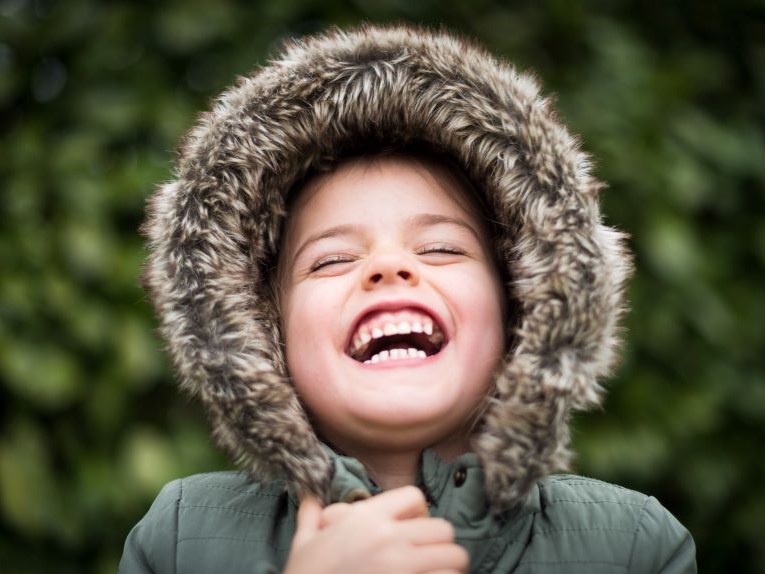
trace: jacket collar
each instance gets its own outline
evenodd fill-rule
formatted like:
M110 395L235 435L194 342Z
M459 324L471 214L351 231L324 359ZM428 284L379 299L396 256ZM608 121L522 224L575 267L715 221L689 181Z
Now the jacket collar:
M473 571L478 565L491 571L489 565L494 563L502 553L512 549L512 541L522 539L534 516L541 511L542 504L539 487L533 488L526 498L509 510L499 513L493 513L485 488L485 473L477 453L466 453L451 461L442 460L433 449L427 449L422 453L418 482L428 501L431 516L445 518L454 526L456 540L469 551ZM334 470L330 491L331 495L330 503L344 502L351 503L368 498L382 491L371 479L365 468L357 459L339 454L323 444L323 449L332 462ZM519 553L523 549L523 544L517 544Z

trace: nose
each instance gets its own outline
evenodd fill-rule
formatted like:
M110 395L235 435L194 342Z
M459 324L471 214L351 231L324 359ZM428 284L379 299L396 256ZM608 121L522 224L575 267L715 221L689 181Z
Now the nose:
M389 250L372 255L368 260L362 279L364 288L369 290L385 284L393 285L397 284L415 286L419 283L420 277L417 265L411 255L397 250Z

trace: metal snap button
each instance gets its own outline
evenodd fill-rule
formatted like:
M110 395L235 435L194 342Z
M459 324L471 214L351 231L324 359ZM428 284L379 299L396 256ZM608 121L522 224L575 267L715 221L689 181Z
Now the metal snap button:
M453 477L454 483L456 487L461 487L464 483L468 474L464 468L460 468L455 471Z

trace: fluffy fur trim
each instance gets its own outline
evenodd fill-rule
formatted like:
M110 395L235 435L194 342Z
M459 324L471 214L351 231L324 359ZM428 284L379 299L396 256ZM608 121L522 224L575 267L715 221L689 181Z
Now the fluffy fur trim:
M416 139L452 154L483 193L498 224L501 263L510 279L506 291L518 313L508 330L513 337L474 445L485 466L487 493L496 512L518 503L536 479L566 466L569 460L569 412L598 404L601 389L598 381L614 364L625 281L631 267L621 234L601 224L597 195L601 186L590 174L590 164L532 79L470 43L446 33L416 28L367 26L347 32L337 30L291 43L278 58L227 90L199 120L180 146L175 177L151 196L144 230L151 246L144 279L161 320L161 327L184 388L201 399L210 414L215 440L257 479L286 478L291 486L326 499L333 471L291 384L285 368L277 308L268 286L269 269L275 264L287 192L318 160L341 153L353 141L374 140L401 146Z

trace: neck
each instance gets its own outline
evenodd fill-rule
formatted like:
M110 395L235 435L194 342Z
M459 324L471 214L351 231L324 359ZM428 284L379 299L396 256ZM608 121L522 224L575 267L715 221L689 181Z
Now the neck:
M383 490L389 490L409 485L415 485L422 449L400 450L393 451L381 449L357 448L350 447L343 450L346 454L357 459L363 464L372 480ZM445 441L432 447L442 460L449 461L470 450L468 441L463 437L455 438Z
M416 483L421 450L392 452L384 451L367 451L353 455L364 465L371 479L383 490L389 490Z

